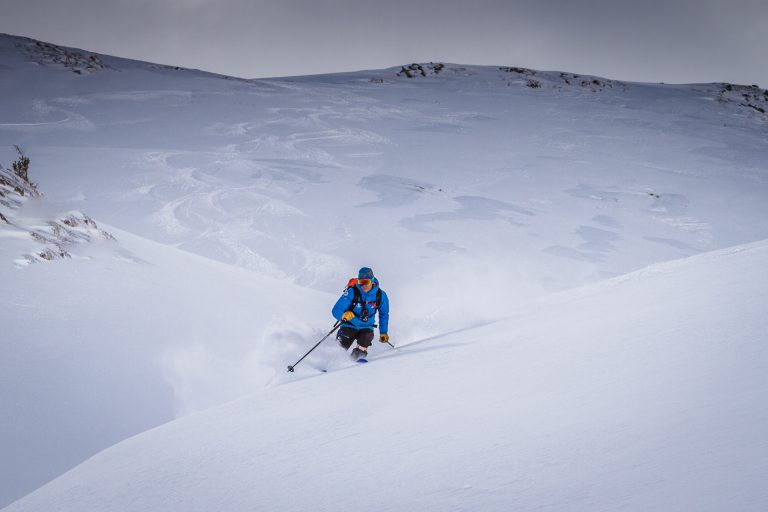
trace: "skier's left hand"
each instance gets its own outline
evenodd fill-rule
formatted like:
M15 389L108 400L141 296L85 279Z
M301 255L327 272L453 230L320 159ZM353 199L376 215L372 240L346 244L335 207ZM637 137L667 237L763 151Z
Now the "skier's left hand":
M380 335L380 342L383 343L387 343L389 342L389 338L388 334L384 333Z

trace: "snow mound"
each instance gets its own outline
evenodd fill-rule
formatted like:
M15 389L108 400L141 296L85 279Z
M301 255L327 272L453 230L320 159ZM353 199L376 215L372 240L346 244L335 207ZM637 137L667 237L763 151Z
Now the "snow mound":
M401 346L364 365L296 381L156 428L116 445L7 508L8 512L47 510L84 511L332 510L337 511L465 510L576 511L611 510L760 510L768 498L763 479L768 467L768 413L763 398L768 393L766 333L768 275L763 266L768 256L768 240L653 266L606 282L552 296L502 321Z

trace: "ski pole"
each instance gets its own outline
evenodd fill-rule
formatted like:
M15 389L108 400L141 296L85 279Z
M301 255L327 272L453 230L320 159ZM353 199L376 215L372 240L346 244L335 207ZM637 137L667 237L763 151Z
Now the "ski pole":
M324 337L316 344L294 364L287 367L289 372L294 372L294 367L297 365L308 355L322 343L326 339L334 332L338 329L342 322L339 320L334 325L333 329Z
M388 341L387 340L387 344L391 346L393 349L397 349L397 347L396 347Z

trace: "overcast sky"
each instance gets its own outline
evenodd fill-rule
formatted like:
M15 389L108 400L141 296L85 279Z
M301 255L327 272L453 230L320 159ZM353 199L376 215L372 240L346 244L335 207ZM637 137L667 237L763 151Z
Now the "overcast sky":
M726 81L768 87L768 0L442 0L0 0L0 31L107 54L200 69L248 78L324 73L389 67L411 62L438 61L468 64L508 65L599 75L622 80L677 83Z

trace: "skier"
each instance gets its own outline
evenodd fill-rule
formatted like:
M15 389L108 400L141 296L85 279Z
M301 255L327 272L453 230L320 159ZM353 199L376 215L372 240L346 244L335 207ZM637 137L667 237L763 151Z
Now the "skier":
M389 309L389 303L387 295L381 288L371 269L363 266L359 271L357 279L351 279L341 296L332 309L333 316L342 323L337 335L338 342L345 350L349 349L353 342L358 343L351 353L353 360L364 360L374 337L374 317L378 310L379 320L380 343L389 343L388 329Z

